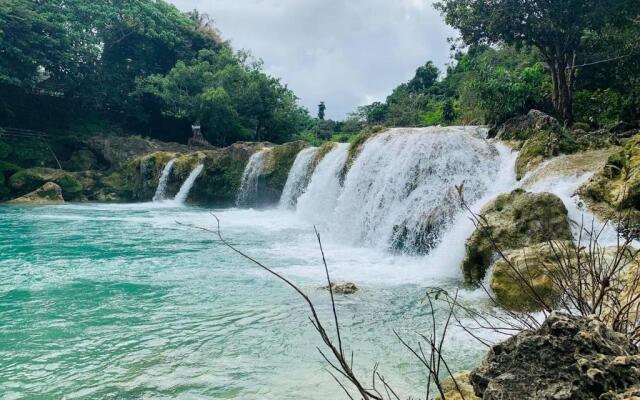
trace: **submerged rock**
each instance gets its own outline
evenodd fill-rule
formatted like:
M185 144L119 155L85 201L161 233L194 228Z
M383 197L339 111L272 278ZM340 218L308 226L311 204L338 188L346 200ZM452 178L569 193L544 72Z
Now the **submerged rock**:
M610 330L601 322L594 318L580 318L553 312L536 332L524 331L503 342L492 347L482 365L471 372L470 378L476 395L486 400L567 399L620 399L624 393L637 393L640 382L640 356L636 347L623 335Z
M331 282L331 288L333 293L347 295L355 293L359 290L355 284L351 282ZM322 288L329 291L329 286L326 286Z
M43 186L36 190L13 200L9 201L9 203L16 204L60 204L65 202L62 194L62 188L58 185L52 182L46 182Z
M465 243L465 257L463 263L463 270L466 281L470 283L482 280L494 257L494 247L491 240L503 251L517 249L550 240L572 240L572 235L568 218L568 212L561 199L550 193L530 193L519 189L510 193L501 195L484 207L480 215L487 223L486 229L477 228Z

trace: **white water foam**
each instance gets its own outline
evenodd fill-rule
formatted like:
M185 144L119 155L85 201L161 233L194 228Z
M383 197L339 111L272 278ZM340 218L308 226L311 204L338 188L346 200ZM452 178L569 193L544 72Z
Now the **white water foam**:
M245 167L241 180L239 191L237 195L236 202L236 206L245 206L254 204L257 200L259 178L262 173L268 153L271 149L263 149L251 155Z
M298 154L291 168L279 202L279 207L283 209L294 209L297 203L299 197L303 194L306 189L310 179L313 165L313 161L317 154L319 149L316 147L311 147L301 150Z
M174 202L178 204L184 204L188 197L188 195L195 181L204 168L203 164L199 164L192 170L190 174L184 182L181 187L179 191L174 198Z
M166 189L169 176L171 172L176 159L171 159L164 167L161 174L156 191L153 197L153 202L161 201L166 199Z
M314 223L320 224L328 221L334 210L342 187L340 183L340 174L348 157L349 144L343 143L338 143L334 148L325 155L323 159L319 162L314 171L306 191L298 200L297 209L298 214Z

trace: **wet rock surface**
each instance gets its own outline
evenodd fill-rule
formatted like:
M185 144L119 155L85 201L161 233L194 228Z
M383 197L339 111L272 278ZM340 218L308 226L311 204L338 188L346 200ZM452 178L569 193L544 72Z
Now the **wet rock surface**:
M614 332L594 318L580 318L553 312L536 332L522 332L503 342L492 347L481 366L472 371L470 378L476 395L486 400L533 400L564 399L589 400L596 399L607 400L627 398L638 392L640 381L640 356L637 349L624 335Z
M64 200L61 187L53 182L46 182L43 186L36 190L25 195L10 201L11 204L59 204L64 203Z
M494 247L491 240L503 251L517 249L551 240L571 240L572 236L568 216L568 212L561 199L550 193L530 193L519 189L510 193L502 194L483 208L480 214L486 221L484 228L477 228L465 244L465 257L463 263L463 268L465 279L469 283L478 281L484 278L486 271L494 259Z
M350 282L331 282L331 288L334 294L338 294L347 295L356 293L359 289L354 283ZM329 286L326 286L322 288L329 291Z

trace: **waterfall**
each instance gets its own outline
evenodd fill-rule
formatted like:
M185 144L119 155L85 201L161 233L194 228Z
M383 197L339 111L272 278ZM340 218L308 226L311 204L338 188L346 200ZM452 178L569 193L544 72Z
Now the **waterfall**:
M309 182L313 164L313 161L318 152L318 147L312 147L301 150L298 154L289 172L287 180L280 199L280 208L289 209L295 208L298 199L305 190Z
M203 164L199 164L193 169L187 178L182 185L175 197L174 201L179 204L184 204L187 199L189 193L195 181L204 168Z
M500 156L495 146L477 134L478 128L471 127L395 129L376 136L365 143L364 147L346 176L343 191L338 199L334 219L335 232L343 238L359 244L389 247L411 253L427 253L438 244L442 234L460 210L456 185L463 185L465 199L471 204L484 195L492 185L500 166Z
M262 174L269 150L270 149L264 149L252 154L245 167L241 180L240 188L236 200L236 206L242 206L251 205L257 202L258 187L260 175Z
M166 188L168 179L173 167L174 163L175 163L175 159L171 159L164 167L161 174L155 194L153 197L153 202L161 201L166 199Z
M316 167L312 175L306 191L299 197L297 207L297 212L301 215L315 223L319 223L324 222L331 215L336 203L341 190L340 179L340 174L347 159L348 154L349 144L339 143L330 151L326 154Z

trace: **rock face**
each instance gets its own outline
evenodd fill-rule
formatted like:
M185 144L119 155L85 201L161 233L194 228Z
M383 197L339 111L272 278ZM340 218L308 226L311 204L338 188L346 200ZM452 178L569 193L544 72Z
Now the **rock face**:
M11 204L60 204L65 202L62 194L62 188L58 185L51 182L47 182L40 188L30 193L10 201Z
M68 200L79 200L83 198L83 187L76 174L62 170L47 168L28 168L20 171L11 176L9 182L11 187L16 193L21 194L28 193L40 187L48 182L52 182L61 187L64 198Z
M85 141L85 145L102 161L106 162L111 167L116 167L124 165L136 158L148 154L159 151L172 152L187 152L191 149L188 146L176 143L168 143L136 136L96 136Z
M566 208L561 199L551 193L531 193L520 190L516 190L510 193L501 195L484 207L480 214L487 222L486 229L477 229L466 242L465 257L463 264L464 280L470 283L479 281L484 278L486 271L493 261L494 251L490 238L492 238L501 250L508 250L517 249L551 240L571 240L572 236Z
M554 312L549 317L536 332L522 332L507 340L492 347L482 365L472 372L470 378L476 395L486 400L497 400L598 399L605 400L622 398L623 393L637 393L640 382L640 356L636 347L630 343L624 335L609 330L599 320L574 317Z
M480 398L475 395L473 387L470 382L470 372L468 371L453 374L453 378L448 376L442 383L442 387L445 396L445 400L480 400ZM442 400L439 395L435 400Z
M523 312L541 311L544 307L536 297L536 294L549 307L554 307L559 301L560 292L551 278L550 273L557 263L556 254L560 253L565 254L564 249L573 249L573 242L569 241L563 242L556 241L551 245L547 243L543 243L504 253L509 263L500 258L494 266L490 282L490 286L494 293L495 299L501 307L511 311ZM535 296L531 289L532 287L535 292Z
M556 119L538 110L532 109L525 115L512 118L500 125L489 130L488 137L492 138L494 137L500 140L511 141L522 141L528 139L532 131L536 131L549 130L554 131L560 129L560 124Z
M582 199L603 219L615 219L619 213L630 216L633 222L640 222L640 135L636 135L628 141L623 148L609 157L606 165L578 190Z

